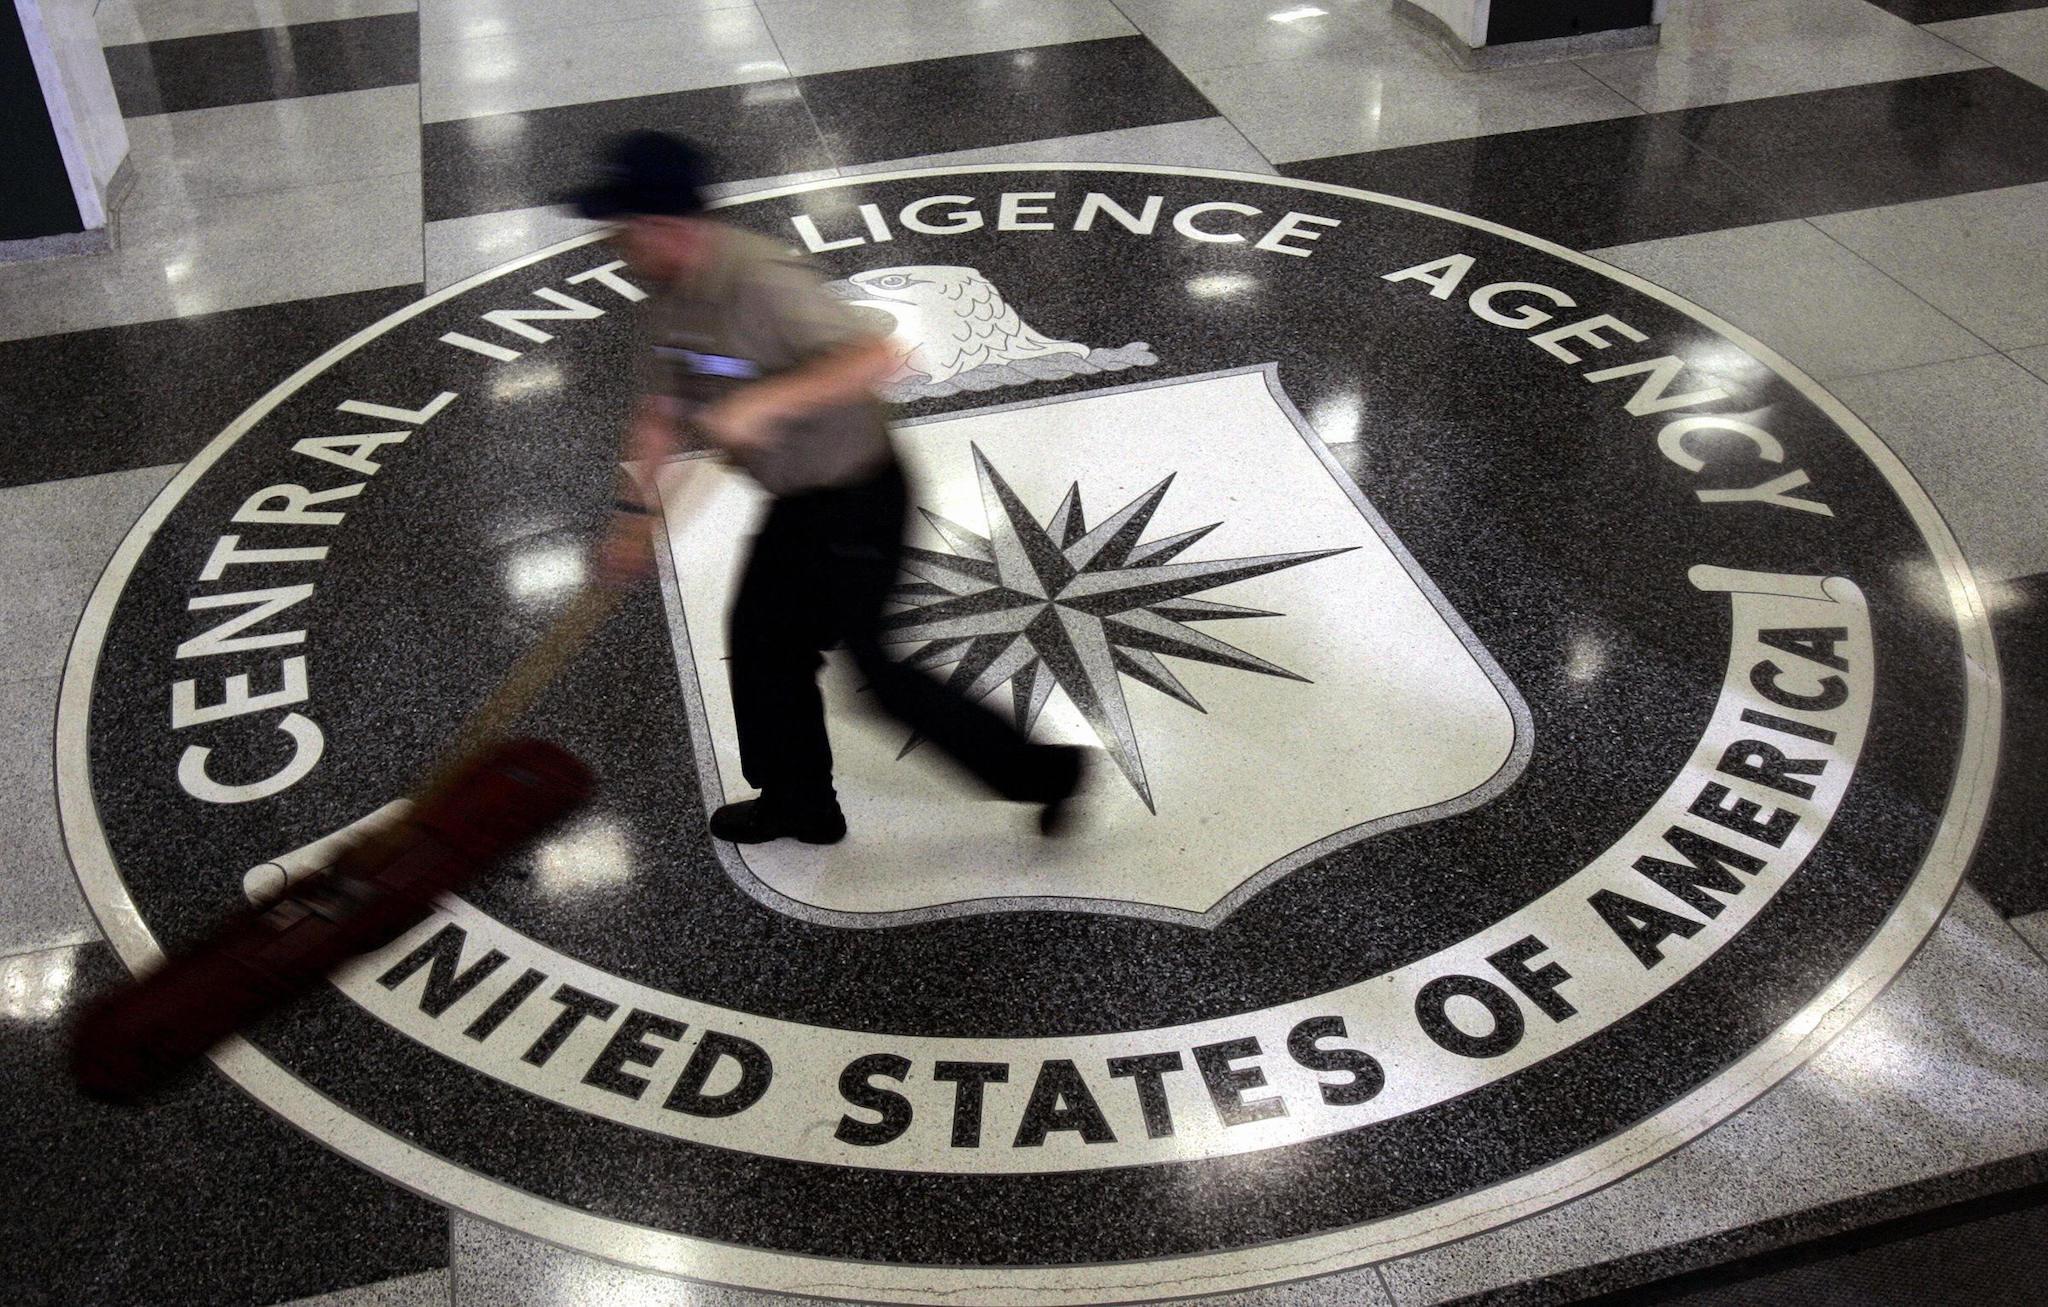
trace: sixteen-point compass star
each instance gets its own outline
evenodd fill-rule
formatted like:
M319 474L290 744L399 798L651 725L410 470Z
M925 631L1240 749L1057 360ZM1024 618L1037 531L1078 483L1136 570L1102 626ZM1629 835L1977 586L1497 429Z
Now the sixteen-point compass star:
M1056 686L1074 703L1149 809L1156 811L1120 678L1128 676L1199 711L1206 711L1160 659L1163 655L1299 681L1305 678L1192 628L1191 623L1281 614L1196 598L1197 593L1346 552L1350 547L1197 562L1172 561L1220 525L1214 523L1154 541L1141 540L1174 479L1171 474L1091 529L1086 525L1077 481L1043 526L976 446L972 453L991 535L985 537L925 510L923 515L954 552L908 548L893 599L904 607L885 618L882 639L890 644L919 643L907 661L916 666L951 668L949 684L976 700L1009 683L1018 726L1029 732Z

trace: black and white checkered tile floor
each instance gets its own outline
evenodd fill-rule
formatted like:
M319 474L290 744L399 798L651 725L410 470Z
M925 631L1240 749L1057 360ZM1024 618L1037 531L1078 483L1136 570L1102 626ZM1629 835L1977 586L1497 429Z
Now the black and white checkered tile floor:
M1226 1293L1202 1300L1235 1303L1558 1302L1626 1289L1729 1259L2048 1180L2048 6L2018 0L1675 0L1657 47L1492 72L1464 71L1384 0L98 0L99 26L132 144L135 184L111 255L0 267L0 1166L11 1190L0 1257L0 1302L118 1304L750 1304L779 1302L769 1289L833 1299L886 1295L890 1301L1114 1301ZM1620 272L1600 284L1665 305L1693 304L1773 353L1785 372L1804 374L1861 420L1903 464L1890 484L1918 482L1961 547L1982 600L1972 610L1996 637L1998 669L1967 659L2003 692L2002 739L1981 760L1997 765L1996 787L1978 795L1976 855L1944 916L1927 934L1924 922L1899 956L1911 962L1862 975L1882 995L1797 1070L1778 1069L1639 1156L1568 1184L1571 1199L1530 1201L1373 1253L1219 1262L1194 1255L1240 1250L1229 1238L1176 1242L1230 1195L1230 1179L1192 1173L1142 1218L1089 1210L1085 1183L1066 1188L1063 1221L1133 1228L1128 1254L1075 1254L1089 1275L961 1281L843 1277L845 1267L917 1260L881 1234L843 1233L847 1252L815 1249L785 1226L833 1223L743 1167L702 1228L742 1229L689 1244L694 1261L660 1241L674 1232L625 1201L578 1190L574 1176L622 1177L629 1189L644 1162L647 1190L659 1200L675 1169L599 1133L540 1138L520 1106L546 1089L497 1071L503 1098L420 1095L398 1114L362 1123L349 1095L378 1079L392 1096L410 1093L406 1055L305 1052L279 1076L304 1078L333 1120L242 1067L233 1077L211 1072L147 1111L121 1111L82 1102L63 1075L63 1025L80 1004L123 975L122 926L107 894L88 886L78 812L102 820L119 847L121 824L159 821L167 852L183 846L185 818L123 790L124 744L105 700L93 700L89 747L82 708L76 738L59 739L59 699L79 684L81 657L117 692L127 676L157 697L176 676L167 660L119 645L129 608L85 656L74 634L108 626L87 604L111 559L147 582L176 557L181 470L283 379L424 297L449 293L412 321L362 344L360 378L403 382L390 393L319 393L325 413L353 395L455 447L459 430L481 452L432 486L495 468L510 499L532 492L534 520L520 538L543 541L511 585L543 593L576 535L543 501L560 487L549 461L493 444L464 405L436 428L422 407L443 383L405 358L426 358L446 322L435 314L503 306L464 298L495 284L521 295L599 264L598 247L564 244L593 230L553 204L601 142L652 125L701 137L716 148L720 194L729 198L826 183L735 206L735 218L790 234L791 214L812 214L814 246L847 277L890 265L975 274L908 215L917 197L968 196L976 218L976 263L1040 329L1053 323L1131 369L1093 390L1060 393L1084 441L1111 426L1115 404L1144 402L1149 420L1170 423L1204 410L1270 423L1287 450L1297 429L1419 577L1411 548L1478 632L1447 641L1445 662L1472 650L1493 675L1504 739L1526 740L1532 704L1538 748L1525 791L1543 774L1545 742L1571 734L1551 714L1573 682L1602 684L1601 648L1630 660L1683 659L1642 620L1609 643L1573 644L1554 700L1460 595L1457 566L1430 561L1431 485L1457 483L1469 509L1547 497L1542 514L1582 536L1617 529L1575 518L1572 476L1600 477L1591 454L1496 461L1477 441L1460 444L1450 424L1481 426L1523 403L1517 393L1466 408L1445 400L1439 427L1382 403L1375 385L1426 392L1465 365L1430 352L1467 339L1415 319L1310 323L1329 342L1330 361L1281 362L1255 351L1241 358L1216 342L1249 329L1229 306L1258 297L1258 266L1198 261L1236 257L1259 237L1218 235L1219 217L1295 206L1404 251L1405 223L1434 206L1583 253ZM1537 292L1582 284L1544 270L1565 256L1534 244L1496 255L1495 231L1464 228L1472 243L1352 268L1334 235L1268 261L1300 268L1292 330L1307 319L1385 294L1388 315L1481 300L1483 278ZM1084 968L1072 990L1095 1010L1079 1026L1144 1031L1250 1009L1256 982L1215 982L1215 1013L1143 970L1182 977L1183 943L1172 902L1152 915L1069 914L1109 924L1047 935L1045 955L1070 947L1103 971L1091 981ZM861 991L860 960L819 941L863 908L809 864L747 871L768 888L750 887L723 921ZM924 397L909 442L957 427L1023 488L1042 461L1051 499L1025 494L1042 523L1070 481L1091 513L1104 515L1145 488L1087 496L1090 476L1115 479L1118 455L1043 453L1003 427L1006 395ZM1171 195L1186 248L1148 245L1112 256L1065 245L1044 256L1035 300L1013 289L1029 280L1030 260L1001 273L997 228L1020 234L1049 205L1052 225L1074 231L1071 194L1101 188L1134 230L1148 192ZM425 1117L500 1109L467 1125L478 1137L501 1133L559 1187L526 1207L430 1177L422 1155L465 1175L481 1165L438 1137ZM490 414L577 425L547 398L600 376L612 346L592 343L586 365L505 336ZM1242 964L1249 975L1294 968L1323 978L1292 997L1334 990L1342 977L1291 955L1308 910L1255 901L1187 974ZM445 519L395 516L366 565L389 582L419 580L418 598L392 601L394 630L469 582L395 561L463 540L467 510L451 496ZM1085 1088L981 1071L992 1124L1020 1139L1048 1128L1091 1136ZM915 1246L974 1246L986 1265L1060 1262L1025 1235L1055 1227L995 1173L973 1194L989 1231L1016 1221L1019 1238ZM1881 583L1859 576L1878 624L1878 706L1893 712L1928 689L1883 678L1918 655L1930 657L1918 627L1899 629L1879 603ZM1338 1186L1306 1166L1265 1197L1246 1199L1277 1233L1263 1249L1319 1236L1343 1222L1295 1225L1292 1200ZM1462 1152L1515 1150L1510 1133L1417 1156L1383 1153L1369 1165L1384 1168L1389 1193L1435 1170L1454 1172ZM1212 1043L1192 1048L1227 1126L1260 1081ZM690 587L668 574L673 612L651 600L644 629L627 628L692 678L686 640L671 651L669 622L686 626ZM585 962L610 956L599 929L565 906L519 921L516 907L480 897L523 931L578 928ZM893 928L926 942L905 947L1008 958L1004 942L954 940L945 910ZM1549 1140L1551 1118L1578 1118L1532 1094L1496 1106L1569 1161L1580 1144ZM1871 729L1871 769L1924 733L1949 748L1946 721ZM872 1078L809 1109L826 1135L849 1101L889 1118ZM1008 1039L1037 1032L1001 1017L1003 994L956 1021L970 1033ZM938 1151L858 1173L884 1186L929 1164L934 1172L972 1168ZM1814 1033L1791 1004L1767 1017L1753 1042ZM896 994L880 1011L950 1021L944 1000ZM1668 1119L1615 1096L1612 1119L1586 1137ZM1773 391L1743 421L1771 426L1808 401ZM1166 525L1158 536L1251 511L1250 491L1217 499L1213 516ZM1159 1088L1126 1056L1094 1089L1132 1099L1126 1079ZM1667 431L1667 458L1713 461L1721 447ZM449 984L454 959L388 973L386 988L415 1003L401 985L416 972ZM689 691L707 757L718 743L717 703ZM905 1035L895 1018L867 1012L844 1023L879 1040ZM1420 451L1414 462L1373 439L1359 406ZM1453 810L1462 795L1492 795L1475 780L1411 803ZM1686 349L1743 351L1687 318ZM786 1025L826 1025L837 1008L791 1002ZM616 962L649 990L689 988L675 978ZM1278 204L1261 177L1320 184ZM417 1151L384 1163L373 1137L404 1136ZM1527 363L1470 376L1519 386ZM397 737L403 712L365 713L365 721ZM353 1016L313 1014L309 1030L343 1031ZM1482 270L1464 277L1441 259L1464 250ZM1449 1198L1458 1186L1402 1200L1417 1211ZM1241 452L1188 455L1221 467L1250 461ZM555 246L558 252L497 278L488 273ZM808 1158L792 1143L775 1163L781 1175ZM1174 309L1148 298L1155 283L1175 286ZM1629 401L1628 413L1660 411L1648 390ZM1476 929L1446 910L1446 940ZM1735 393L1746 358L1715 376ZM1120 651L1122 673L1162 682ZM1894 807L1912 808L1908 783L1886 792ZM1682 1062L1692 1051L1676 1041L1653 1055ZM774 1268L720 1250L781 1255ZM996 194L1024 192L998 222ZM207 557L176 562L181 586ZM1140 1118L1110 1115L1127 1142ZM1610 736L1574 748L1625 752ZM1143 1128L1157 1139L1155 1106L1145 1098ZM1345 357L1374 360L1349 382ZM1561 1021L1536 995L1541 973L1521 991ZM1836 974L1811 977L1801 1003ZM607 827L579 847L604 851ZM1275 488L1283 459L1261 466ZM1388 1083L1399 1090L1401 1067L1388 1059ZM1174 496L1204 494L1184 477ZM1542 551L1533 536L1504 546Z

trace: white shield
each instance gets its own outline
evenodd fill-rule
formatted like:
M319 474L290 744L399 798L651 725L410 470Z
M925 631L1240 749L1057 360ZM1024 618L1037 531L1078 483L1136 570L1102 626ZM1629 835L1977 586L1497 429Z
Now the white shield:
M829 655L823 678L839 793L851 833L839 846L717 844L728 870L755 897L791 914L839 925L879 926L967 913L1034 909L1107 911L1210 926L1271 881L1334 847L1480 805L1511 783L1530 752L1529 713L1516 691L1286 398L1271 365L964 412L900 426L896 437L919 510L892 649L962 683L1004 713L1030 717L1032 737L1101 749L1073 835L1041 839L1032 808L988 800L936 753L876 711L844 652ZM662 471L668 513L670 619L708 804L745 797L725 665L725 615L763 498L743 477L694 460ZM947 624L956 603L1031 548L1062 550L1076 575L1047 599L1073 640L1066 656L1044 656L1020 630L1031 604ZM1136 596L1126 608L1102 597L1122 585Z

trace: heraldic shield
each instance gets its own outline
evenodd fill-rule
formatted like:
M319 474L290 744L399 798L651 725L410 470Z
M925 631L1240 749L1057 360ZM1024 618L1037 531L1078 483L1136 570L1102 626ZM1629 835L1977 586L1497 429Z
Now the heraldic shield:
M836 846L718 844L726 869L754 897L792 915L835 925L877 927L988 911L1091 910L1213 926L1259 890L1322 855L1380 832L1473 809L1510 785L1530 753L1529 714L1519 694L1282 391L1273 364L961 411L899 424L895 441L913 487L912 543L886 625L890 651L1026 724L1033 737L1100 750L1073 836L1041 839L1032 808L989 801L936 752L876 709L844 652L828 654L822 680L848 840ZM748 480L707 460L683 460L660 473L669 526L664 573L671 626L707 807L745 796L725 664L725 616L764 496Z

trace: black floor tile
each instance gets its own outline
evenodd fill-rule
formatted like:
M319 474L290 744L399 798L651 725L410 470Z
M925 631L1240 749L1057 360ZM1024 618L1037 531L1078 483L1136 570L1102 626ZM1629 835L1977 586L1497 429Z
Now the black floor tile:
M0 1252L0 1298L14 1307L164 1307L261 1307L446 1266L446 1212L329 1153L242 1098L217 1112L60 1135L0 1147L0 1162L10 1182L9 1238Z
M1773 1217L1608 1262L1582 1266L1506 1289L1457 1299L1454 1307L1497 1307L1505 1303L1571 1303L1581 1307L1647 1307L1651 1304L1684 1303L1691 1307L1808 1307L1820 1299L1737 1294L1730 1298L1706 1297L1727 1286L1744 1288L1780 1270L1817 1264L1927 1231L2038 1206L2048 1174L2048 1153L2037 1152L1966 1168L1908 1184ZM1916 1307L1923 1303L1973 1303L1969 1297L1936 1295L1911 1298L1871 1297L1860 1300L1870 1307Z
M606 139L640 127L667 129L707 143L715 150L713 181L738 181L882 160L1210 117L1216 111L1172 64L1143 38L1118 38L867 68L795 79L640 97L425 124L422 141L425 218L434 221L552 203L582 175Z
M799 82L828 148L840 165L848 165L1212 117L1218 111L1146 38L1125 37L898 64L801 78Z
M552 203L581 179L607 139L633 129L669 129L707 143L715 152L712 181L736 181L832 167L795 81L778 80L425 124L421 135L425 219L432 221Z
M0 487L184 461L276 383L347 336L420 296L417 286L402 286L140 324L97 329L0 343L0 411L7 427L26 436L0 442Z
M1690 141L1804 217L2048 180L2048 91L2002 69L1990 68L1678 111L1679 128Z
M1642 1307L1655 1303L1683 1307L1914 1307L1935 1303L1966 1303L1973 1307L2039 1307L2048 1278L2048 1188L2036 1186L1829 1238L1597 1302Z
M1994 68L1298 162L1281 169L1288 176L1355 186L1439 204L1583 249L1891 204L2048 180L2048 90Z
M2048 909L2048 572L1987 588L1994 603L1993 623L2005 693L2004 722L1998 785L1972 870L1973 882L1996 907L2011 917Z
M2042 7L2042 0L1869 0L1874 4L1906 20L1917 23L1927 23Z
M8 1237L0 1242L0 1301L15 1307L162 1307L259 1307L447 1265L445 1211L351 1165L272 1117L208 1067L146 1110L88 1104L71 1089L65 1068L64 1033L77 1009L125 973L106 944L0 959L8 974L10 1002L0 1017L0 1176L6 1176Z
M226 1081L215 1075L195 1075L162 1102L143 1109L107 1106L87 1099L71 1084L64 1030L80 1006L128 975L107 945L93 944L0 958L0 974L5 976L11 1000L0 1010L0 1140L7 1146L29 1146L46 1137L60 1137L68 1133L136 1132L144 1114L171 1118L222 1111L236 1095Z
M1581 249L1587 249L1767 222L1794 215L1769 190L1755 189L1683 138L1676 115L1648 115L1332 157L1283 166L1284 175L1372 190L1439 205Z
M249 30L110 47L105 54L123 116L132 117L414 83L418 80L418 22L415 13L401 13Z

